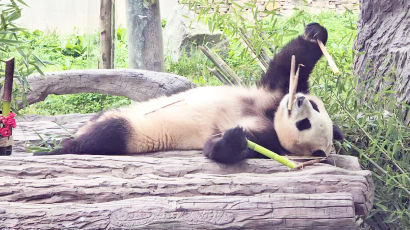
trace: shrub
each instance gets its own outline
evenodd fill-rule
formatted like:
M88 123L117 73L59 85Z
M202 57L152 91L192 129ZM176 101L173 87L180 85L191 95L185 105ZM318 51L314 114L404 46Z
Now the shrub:
M28 86L26 78L28 75L36 71L42 73L40 67L46 64L38 57L35 54L28 45L29 41L23 36L25 29L18 27L15 23L17 19L21 17L21 6L27 4L21 0L16 1L12 0L5 0L0 3L1 16L0 33L0 59L2 63L12 57L15 57L15 72L14 76L17 81L21 83L20 85L15 84L12 94L12 105L13 109L17 107L15 103L16 99L23 100L25 99L25 91ZM0 68L0 76L4 77L4 71L3 64ZM0 82L0 88L4 83L3 78Z

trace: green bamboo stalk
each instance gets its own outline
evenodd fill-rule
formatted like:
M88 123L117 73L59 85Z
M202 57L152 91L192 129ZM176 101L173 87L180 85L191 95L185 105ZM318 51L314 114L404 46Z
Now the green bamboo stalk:
M246 47L247 47L249 53L255 58L259 65L265 73L269 65L270 60L266 50L267 49L261 48L259 54L256 49L252 43L245 30L244 29L240 29L240 35L241 39L240 40L242 44Z
M201 51L207 56L207 58L211 60L221 73L222 72L227 77L228 77L233 84L238 85L242 85L242 81L240 77L223 61L221 57L215 53L212 52L207 48L203 46L198 46Z
M217 77L219 81L223 83L225 85L233 85L228 78L225 77L219 70L215 68L211 68L207 67L208 71L210 71L213 75Z
M247 140L248 145L248 149L249 148L270 158L277 161L282 164L292 169L296 167L296 164L292 161L269 150L251 141Z

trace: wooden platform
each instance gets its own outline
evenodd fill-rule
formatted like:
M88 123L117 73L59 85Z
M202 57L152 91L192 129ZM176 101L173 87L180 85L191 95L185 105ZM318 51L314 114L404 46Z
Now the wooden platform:
M216 163L204 158L199 151L166 152L133 156L104 156L74 155L34 157L17 149L14 156L0 157L0 229L26 229L30 228L49 229L119 229L207 229L226 228L283 229L355 229L357 216L368 214L373 202L374 190L370 171L361 170L356 157L332 155L328 163L317 164L298 171L291 171L273 160L265 159L252 159L233 166L228 166ZM15 133L16 143L21 143L23 136L33 139L35 135L31 135L39 121L36 117L24 123L20 120L20 129ZM84 120L77 118L67 122L71 129ZM44 121L42 127L49 121Z

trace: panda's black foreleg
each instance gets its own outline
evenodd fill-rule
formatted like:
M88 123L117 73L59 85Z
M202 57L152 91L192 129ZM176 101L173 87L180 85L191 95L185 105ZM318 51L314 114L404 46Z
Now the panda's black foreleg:
M233 164L241 161L248 158L254 157L255 152L247 148L247 142L246 131L239 126L228 130L224 133L223 137L214 137L208 140L205 145L203 150L203 154L207 157L218 162L228 164Z
M304 33L291 41L281 49L281 51L274 56L273 60L270 61L269 66L266 72L262 77L259 84L274 90L280 90L284 94L288 93L291 59L292 55L295 55L296 61L296 66L303 64L300 68L297 92L308 93L308 78L317 62L322 57L322 52L317 42L319 40L326 44L328 35L326 29L317 23L310 23L305 28Z

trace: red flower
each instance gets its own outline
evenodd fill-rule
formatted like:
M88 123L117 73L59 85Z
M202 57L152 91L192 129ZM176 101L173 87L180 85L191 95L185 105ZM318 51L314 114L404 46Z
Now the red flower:
M16 126L16 121L13 119L7 118L5 122L5 124L13 127L14 129Z
M14 122L15 124L15 120L9 117L7 117L5 123L7 125L13 125Z
M11 132L9 126L7 126L3 128L0 128L0 133L2 137L6 137L10 136Z
M0 135L3 137L7 137L11 135L11 127L15 128L16 127L16 123L15 118L14 120L15 114L11 112L10 111L9 116L5 117L0 115L0 121L3 125L2 124L2 128L0 128Z

